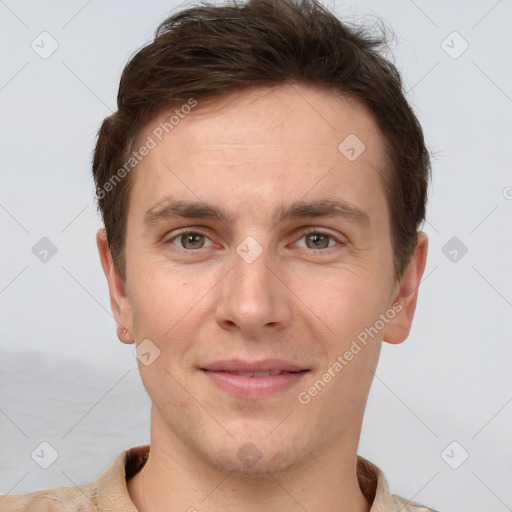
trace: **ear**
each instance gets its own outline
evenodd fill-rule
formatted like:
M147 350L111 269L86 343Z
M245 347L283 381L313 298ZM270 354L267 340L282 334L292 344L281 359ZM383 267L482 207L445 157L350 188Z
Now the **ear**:
M400 311L395 305L396 316L386 324L383 333L383 340L392 344L398 344L406 340L409 335L416 307L419 287L424 271L426 263L428 248L428 239L425 233L418 231L418 238L414 253L400 281L396 284L392 304L399 303L401 307Z
M131 305L127 294L125 281L121 276L115 267L109 245L107 239L106 231L104 228L97 231L96 240L102 267L106 277L109 289L111 309L117 324L117 336L121 342L129 344L134 343Z

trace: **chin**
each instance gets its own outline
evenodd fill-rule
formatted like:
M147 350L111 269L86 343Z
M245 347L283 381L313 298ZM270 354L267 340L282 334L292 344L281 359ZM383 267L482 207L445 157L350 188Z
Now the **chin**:
M246 432L232 438L227 436L220 442L218 440L202 447L202 457L207 460L209 464L222 471L231 472L233 476L245 476L269 478L268 473L276 474L284 471L306 459L309 453L305 446L299 447L293 440L293 436L288 434L283 440L278 436L268 436L268 430L263 434L257 434L251 435ZM303 436L300 441L304 443ZM213 453L211 447L215 447Z

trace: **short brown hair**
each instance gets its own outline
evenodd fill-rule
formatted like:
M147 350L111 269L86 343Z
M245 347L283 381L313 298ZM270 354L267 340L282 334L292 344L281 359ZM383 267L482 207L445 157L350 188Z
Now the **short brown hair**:
M161 112L194 99L219 98L249 88L282 85L291 83L317 87L360 99L373 114L386 142L387 168L383 181L390 217L395 279L401 278L416 245L418 228L425 217L430 161L421 126L405 97L399 71L381 54L386 40L369 34L364 27L352 27L342 22L316 0L250 0L243 4L214 5L205 2L172 15L158 26L153 41L138 51L130 60L122 73L117 99L118 110L104 120L99 131L93 159L93 171L98 202L116 268L124 276L125 269L124 246L131 178L127 172L119 173L132 154L134 142L143 127Z

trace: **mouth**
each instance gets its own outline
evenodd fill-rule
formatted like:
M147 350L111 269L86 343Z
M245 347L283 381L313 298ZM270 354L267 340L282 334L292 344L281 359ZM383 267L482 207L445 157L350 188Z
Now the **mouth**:
M200 369L210 382L220 389L236 397L253 399L262 398L284 391L297 384L310 369L297 366L281 360L268 360L257 362L247 362L240 360L224 360L206 366Z
M218 370L206 370L208 369L200 369L207 372L214 371L218 373L223 373L240 376L241 377L252 377L257 378L266 377L285 374L293 374L305 372L310 371L306 369L295 371L278 370L278 369L274 370L255 372L249 372Z
M270 373L275 375L284 372L294 373L307 370L307 368L296 365L280 359L268 359L257 361L247 361L240 359L231 359L227 360L219 360L200 368L206 371L229 372L227 373L245 374L243 373L254 375Z

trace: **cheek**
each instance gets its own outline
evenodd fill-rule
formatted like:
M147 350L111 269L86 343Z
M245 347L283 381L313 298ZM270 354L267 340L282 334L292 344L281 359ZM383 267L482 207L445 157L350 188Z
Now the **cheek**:
M192 312L201 308L200 300L212 286L208 280L208 274L199 276L197 272L188 276L185 269L159 262L152 267L148 263L141 264L134 272L134 278L131 283L130 290L130 301L134 315L137 319L140 326L144 326L161 335L179 323L186 323L186 317Z
M328 331L330 342L333 350L340 350L347 342L356 337L365 328L373 325L378 318L385 303L384 292L373 274L363 269L357 272L352 269L341 269L324 277L308 278L308 285L303 285L297 289L297 294L310 309L312 314L318 318L319 326L323 324Z
M137 343L148 339L157 346L158 357L150 367L139 364L141 374L150 380L162 378L164 383L170 378L165 372L169 372L180 380L196 361L196 357L198 340L205 339L205 331L211 328L212 289L218 279L214 272L201 272L165 265L152 269L146 264L145 271L138 272L130 290L130 299L132 306L133 329Z
M201 314L201 303L197 300L204 294L190 283L169 272L137 273L137 280L130 289L133 318L133 327L137 343L144 343L148 340L157 347L152 349L157 356L146 366L141 360L138 364L143 383L155 403L163 404L167 402L175 407L187 409L187 395L176 391L183 376L182 371L187 365L186 356L197 333L197 323L194 319L196 315ZM168 392L170 388L175 390L171 398Z
M323 396L316 403L320 407L328 403L336 404L336 411L345 410L364 399L368 393L378 361L382 342L382 327L380 317L387 307L384 296L384 290L377 287L379 283L352 278L330 287L323 297L322 302L318 301L314 307L319 311L324 323L329 326L329 331L323 339L323 345L326 355L323 364L315 378L323 381L315 384L318 389L323 389L324 383L326 389L318 394Z
M375 286L362 286L363 281L354 279L354 281L345 280L343 285L332 286L329 293L324 294L323 300L317 302L315 307L321 312L323 322L329 326L329 332L323 337L322 342L326 355L321 368L312 376L308 385L313 386L311 397L317 396L314 401L317 407L331 410L325 414L332 417L334 422L337 414L344 414L358 406L368 393L379 358L382 339L382 331L377 323L385 309L385 300Z

